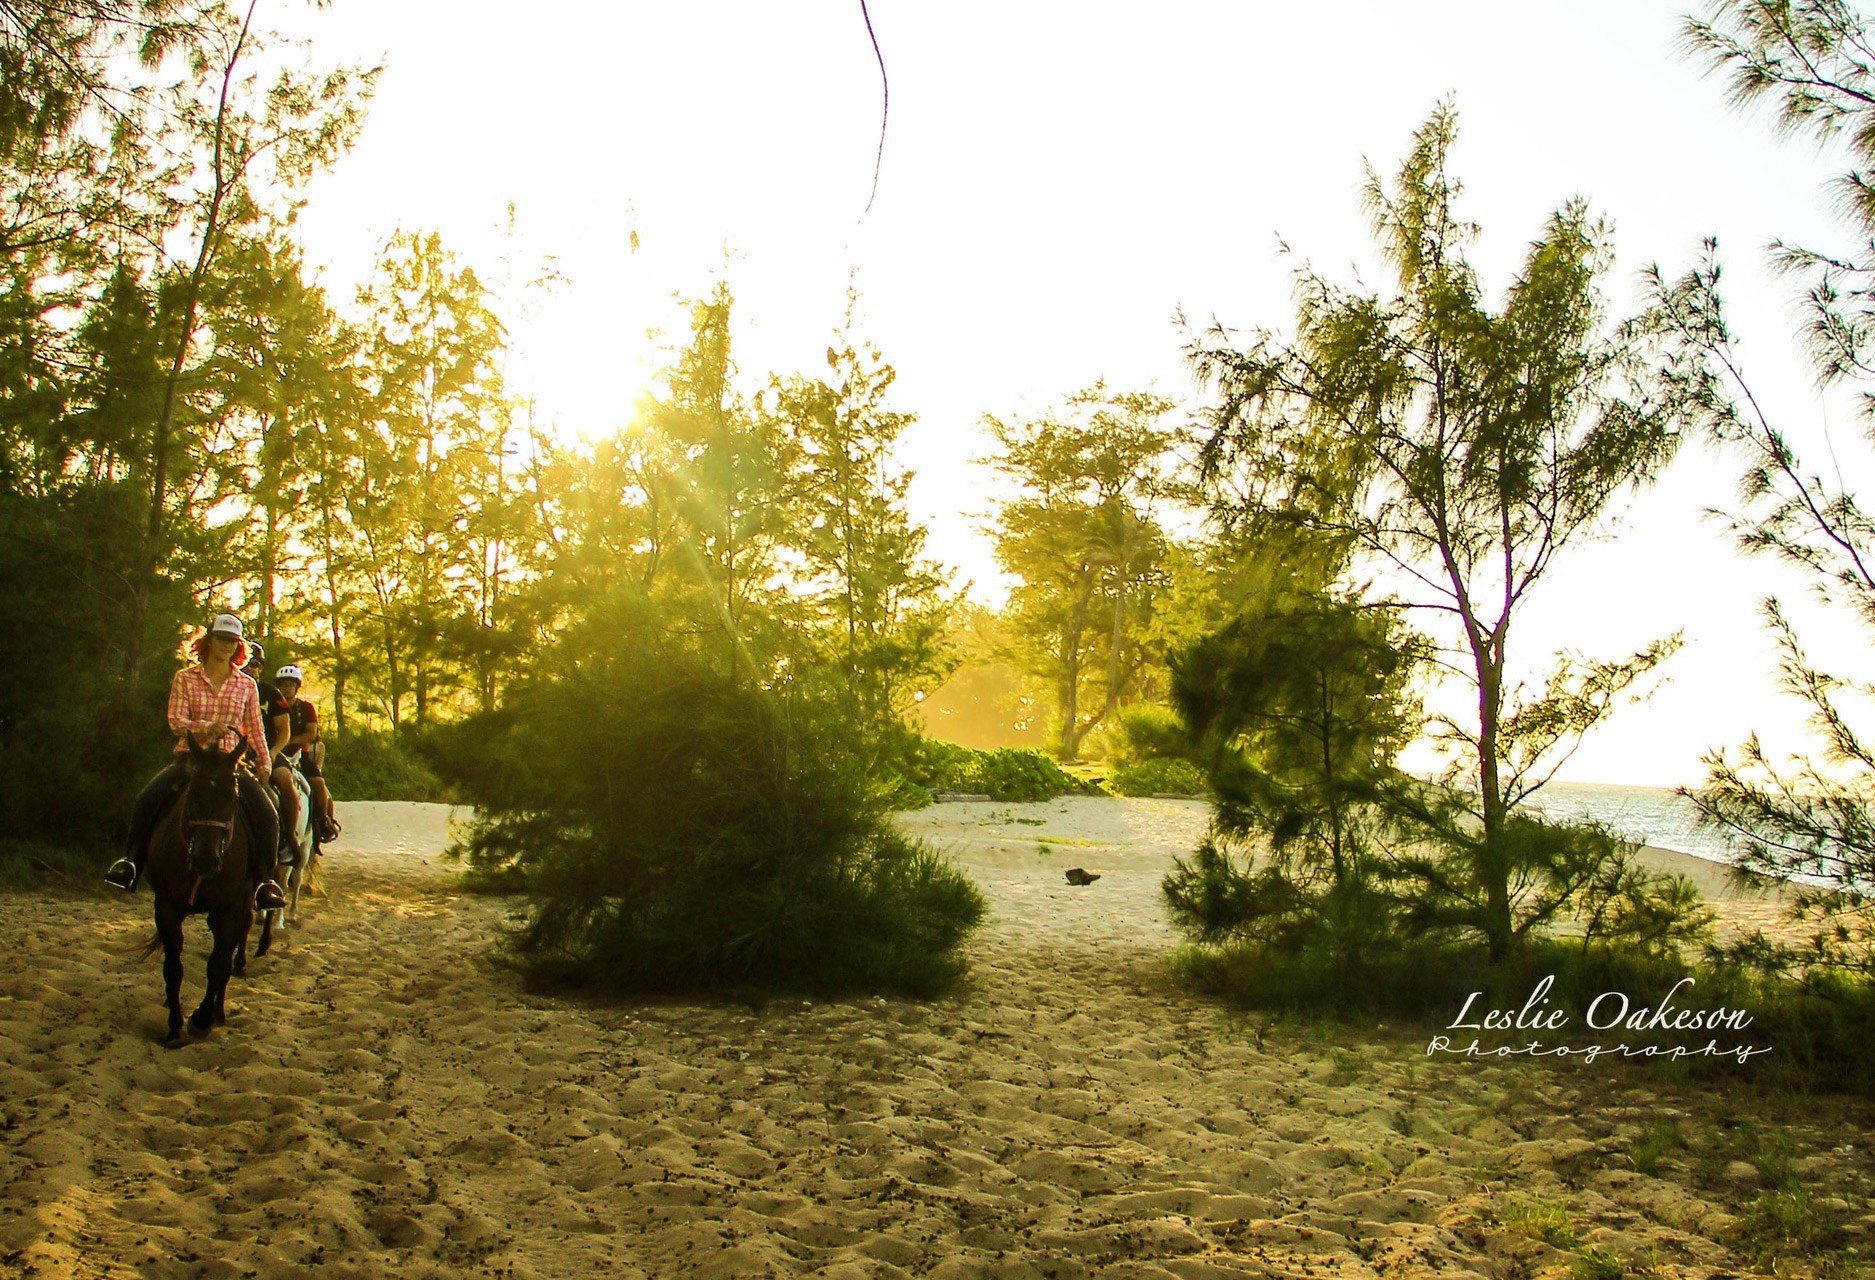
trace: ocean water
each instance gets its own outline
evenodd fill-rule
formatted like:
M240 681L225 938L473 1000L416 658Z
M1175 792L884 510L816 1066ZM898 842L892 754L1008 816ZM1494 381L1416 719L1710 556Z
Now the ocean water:
M1595 819L1627 839L1724 863L1733 860L1721 836L1699 828L1695 806L1669 789L1623 785L1552 782L1525 803L1547 816L1560 819Z

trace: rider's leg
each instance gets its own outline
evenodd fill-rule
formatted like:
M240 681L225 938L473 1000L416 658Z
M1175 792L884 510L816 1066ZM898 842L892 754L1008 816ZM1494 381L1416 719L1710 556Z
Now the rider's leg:
M323 777L322 767L324 742L317 742L300 752L301 771L307 780L312 791L315 834L321 841L330 841L338 834L332 799Z
M314 777L308 779L313 795L313 807L316 818L316 824L321 840L331 840L336 833L336 825L332 799L323 777Z
M284 764L279 764L272 771L272 781L279 805L279 824L280 838L276 845L276 850L291 842L297 828L298 810L297 794L293 784L291 768Z
M250 879L258 883L255 895L255 908L261 911L285 906L285 899L280 887L272 878L274 855L278 848L279 834L278 818L265 786L249 774L241 773L238 779L241 801L249 823L249 864Z
M134 888L140 876L147 854L149 839L164 806L186 783L187 774L185 766L178 759L155 775L134 801L124 857L112 865L104 875L108 882L127 891Z

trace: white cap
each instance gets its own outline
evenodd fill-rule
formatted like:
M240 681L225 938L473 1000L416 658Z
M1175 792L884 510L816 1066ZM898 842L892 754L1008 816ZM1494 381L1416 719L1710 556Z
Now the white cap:
M280 667L276 672L274 678L275 682L290 680L303 683L303 675L300 667L295 664L287 664Z
M223 614L215 617L210 626L208 632L209 636L224 635L239 639L243 637L243 629L241 621L232 614Z

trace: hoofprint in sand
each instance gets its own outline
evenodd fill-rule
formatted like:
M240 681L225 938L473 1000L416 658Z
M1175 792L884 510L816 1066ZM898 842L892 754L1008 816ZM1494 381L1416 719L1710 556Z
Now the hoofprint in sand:
M972 945L969 988L944 1000L778 1001L759 1011L701 1003L593 1005L527 993L488 953L514 903L461 894L443 858L450 812L437 806L355 804L302 924L230 990L229 1023L207 1040L164 1051L159 966L135 955L150 933L149 900L29 894L0 897L0 1275L71 1277L1104 1276L1565 1276L1588 1246L1654 1276L1715 1277L1752 1269L1743 1216L1761 1191L1751 1164L1714 1158L1748 1133L1783 1142L1816 1202L1869 1252L1869 1114L1843 1103L1780 1103L1712 1084L1672 1088L1622 1065L1427 1060L1423 1034L1236 1017L1167 984L1158 878L1204 827L1204 807L1191 802L1072 800L1038 805L950 805L906 816L906 827L950 852L985 887L995 914ZM1635 1157L1665 1120L1691 1145ZM205 934L192 922L187 989L199 987ZM1062 880L1073 864L1103 875L1083 889Z

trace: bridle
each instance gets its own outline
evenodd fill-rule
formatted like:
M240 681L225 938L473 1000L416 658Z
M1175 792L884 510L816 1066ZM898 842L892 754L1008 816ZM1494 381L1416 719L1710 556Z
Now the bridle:
M239 809L238 796L235 811L225 820L199 818L191 819L187 817L188 795L186 789L176 809L176 824L178 838L185 852L192 848L194 831L203 828L213 828L219 831L216 863L219 868L221 857L232 842L234 826ZM197 891L205 878L198 874L192 883L187 901L188 907L193 908Z
M216 871L220 870L222 857L233 842L234 825L241 811L240 784L237 769L249 745L245 734L236 730L237 745L232 757L220 756L221 759L231 759L232 766L230 780L234 795L228 818L224 820L188 817L189 795L205 752L200 749L192 730L187 736L190 752L190 782L183 790L176 811L177 834L187 858L193 846L192 836L198 829L213 828L219 832L216 854ZM197 874L191 887L187 903L193 909L197 891L205 877Z

